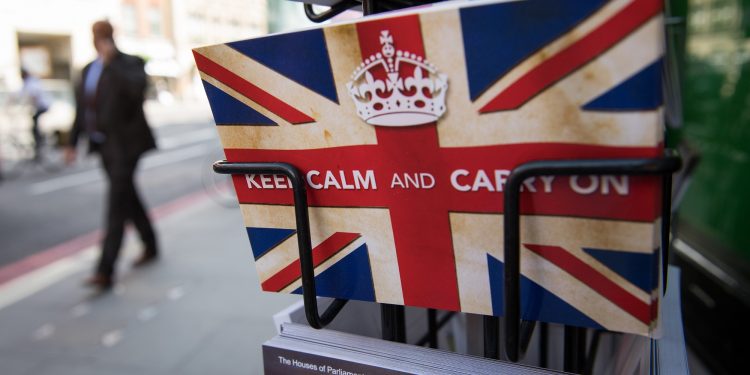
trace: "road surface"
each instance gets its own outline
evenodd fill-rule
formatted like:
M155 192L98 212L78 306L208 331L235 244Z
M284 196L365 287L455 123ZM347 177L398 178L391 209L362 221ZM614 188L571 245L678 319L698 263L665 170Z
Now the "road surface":
M96 156L79 155L78 163L59 172L49 173L40 168L31 168L18 178L0 182L0 266L12 263L81 235L100 229L102 225L107 184ZM137 180L141 195L148 207L156 207L180 197L204 189L214 190L216 184L225 187L226 177L213 175L210 164L223 156L214 126L207 111L198 113L194 118L185 117L178 106L172 115L168 110L162 110L153 129L160 149L148 153L140 162ZM216 203L231 205L233 197L226 191L215 193Z

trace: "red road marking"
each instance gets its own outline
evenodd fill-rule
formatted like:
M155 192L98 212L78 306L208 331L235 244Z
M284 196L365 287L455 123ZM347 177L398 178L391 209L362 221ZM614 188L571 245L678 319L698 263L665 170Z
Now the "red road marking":
M16 278L61 259L75 254L99 241L102 233L100 229L95 231L82 235L64 243L32 255L0 268L0 286Z
M74 238L68 241L39 252L10 264L0 267L0 286L26 274L59 260L78 253L91 246L96 244L100 241L103 234L101 230L96 230ZM192 205L208 198L207 192L201 190L181 197L150 210L150 215L154 221L160 220Z

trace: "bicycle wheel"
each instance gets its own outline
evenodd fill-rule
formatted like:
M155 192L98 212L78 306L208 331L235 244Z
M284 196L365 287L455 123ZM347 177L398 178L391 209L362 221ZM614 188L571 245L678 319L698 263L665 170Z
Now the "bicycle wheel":
M33 149L31 149L14 138L8 137L2 137L0 140L0 177L4 179L11 179L20 175L24 168L23 164L27 161L33 158Z

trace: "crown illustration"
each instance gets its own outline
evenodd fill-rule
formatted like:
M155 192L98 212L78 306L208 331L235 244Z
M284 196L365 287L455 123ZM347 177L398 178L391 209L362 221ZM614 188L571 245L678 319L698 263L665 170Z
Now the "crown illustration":
M393 37L388 30L382 30L380 36L381 52L366 58L354 72L347 87L354 101L359 117L369 124L387 126L410 126L423 124L435 121L446 111L445 94L447 90L447 75L438 72L434 66L421 56L394 48ZM376 79L372 73L382 67L385 71L387 80ZM411 77L401 73L409 70L403 68L413 66Z

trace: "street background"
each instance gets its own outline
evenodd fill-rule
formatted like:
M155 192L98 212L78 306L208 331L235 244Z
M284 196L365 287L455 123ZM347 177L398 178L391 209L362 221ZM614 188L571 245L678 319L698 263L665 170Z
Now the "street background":
M300 298L295 296L261 293L239 209L225 178L211 173L211 163L223 157L206 102L197 101L163 105L152 101L145 106L161 148L142 159L137 183L155 221L163 256L158 263L145 269L132 270L129 263L141 252L135 233L128 235L119 265L118 282L112 293L100 294L84 287L82 282L92 272L97 256L106 185L96 157L83 156L75 166L54 174L34 167L16 179L0 182L0 340L0 360L3 374L146 374L262 373L261 343L276 334L271 316Z
M140 161L135 181L155 223L162 257L150 267L134 271L129 265L142 249L132 231L128 233L118 267L117 284L111 293L98 294L82 285L93 271L101 242L107 184L97 157L80 153L76 164L53 173L29 161L20 175L0 179L0 374L250 374L262 372L261 343L275 335L272 315L300 299L295 296L261 293L239 208L226 176L216 175L210 166L223 156L205 94L193 60L192 48L310 26L301 3L289 1L241 0L30 0L0 2L0 149L5 150L13 138L30 134L30 109L10 99L21 87L21 66L37 77L52 100L52 108L39 119L43 133L68 132L74 117L73 89L84 65L96 57L91 35L91 24L107 18L114 26L116 43L123 52L144 58L149 81L145 110L158 144L158 151L149 152Z

